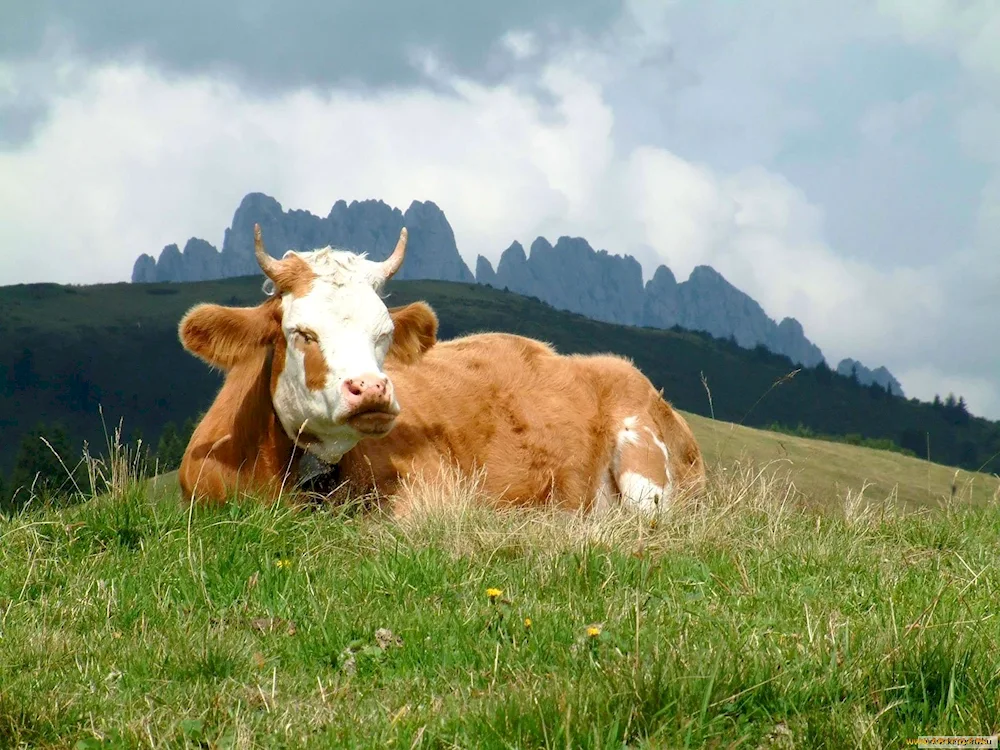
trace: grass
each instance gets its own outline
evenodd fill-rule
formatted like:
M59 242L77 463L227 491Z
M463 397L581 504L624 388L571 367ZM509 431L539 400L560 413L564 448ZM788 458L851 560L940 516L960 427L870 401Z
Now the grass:
M684 417L689 421L710 465L725 466L736 459L769 465L793 484L796 496L806 502L825 506L832 497L845 497L850 492L880 502L886 497L908 509L944 507L950 503L979 506L992 503L1000 489L1000 479L995 475L973 472L923 460L891 451L873 449L825 440L792 436L767 430L738 426L685 412Z
M862 471L844 492L829 481L845 468L825 467L828 448L858 469L861 448L764 435L757 444L739 429L742 456L733 456L724 426L694 422L713 463L710 492L653 526L623 512L594 520L552 513L495 512L480 505L475 484L458 482L440 491L411 486L417 511L399 521L342 507L310 510L240 501L217 509L183 509L170 476L139 483L127 454L108 467L92 462L91 478L107 493L76 506L32 508L0 523L0 747L281 747L750 747L895 747L917 735L989 733L1000 730L1000 624L993 610L1000 581L997 569L998 499L960 494L936 510L907 510L900 491L890 501L870 489L861 497ZM778 439L796 456L791 472L766 460L767 441Z

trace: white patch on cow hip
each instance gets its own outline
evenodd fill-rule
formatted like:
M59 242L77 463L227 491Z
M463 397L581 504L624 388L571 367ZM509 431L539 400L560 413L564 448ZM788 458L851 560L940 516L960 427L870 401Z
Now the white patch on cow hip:
M603 472L601 481L597 488L592 502L590 511L592 515L602 515L611 509L614 491L609 468Z
M646 426L646 429L654 443L661 451L664 457L664 469L666 474L668 487L674 482L670 471L670 459L668 450L664 442L657 437L653 430Z
M626 471L619 478L618 482L620 495L623 501L635 509L647 515L655 515L665 509L669 499L669 493L667 489L656 484L643 475L630 471Z

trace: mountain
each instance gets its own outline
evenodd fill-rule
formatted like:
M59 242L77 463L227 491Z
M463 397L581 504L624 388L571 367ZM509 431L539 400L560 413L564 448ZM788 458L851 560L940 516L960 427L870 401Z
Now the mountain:
M253 224L260 223L268 252L279 257L287 250L309 250L330 245L367 253L374 261L387 258L398 240L400 230L405 224L409 234L406 263L397 275L401 279L430 279L472 282L474 277L458 252L453 231L443 212L434 203L413 201L405 213L382 202L373 200L335 203L327 217L321 218L303 210L284 211L278 201L262 193L251 193L245 197L235 212L231 226L226 230L221 252L204 240L191 237L182 253L176 244L165 246L158 260L144 254L133 264L132 283L198 281L260 274L253 252Z
M379 200L336 202L325 219L303 210L284 210L277 200L261 193L251 193L243 199L225 233L221 252L202 239L190 238L182 251L174 243L163 248L158 259L144 254L134 262L132 282L174 282L207 280L260 274L253 255L252 224L260 222L269 251L278 257L289 249L306 250L331 245L369 254L376 261L390 254L403 224L409 229L408 254L398 278L475 282L537 298L555 307L605 322L667 329L675 327L706 332L718 338L732 338L743 348L763 347L808 368L825 361L821 350L807 338L799 321L787 317L779 323L769 317L753 298L736 288L710 266L697 266L686 281L678 283L670 269L662 264L644 286L641 266L635 258L593 249L584 238L563 236L554 245L542 236L533 241L528 252L516 241L502 253L496 269L480 254L474 276L459 254L453 230L441 209L430 201L413 201L405 213ZM893 393L903 393L892 374L880 367L871 377L881 383L895 383ZM869 370L859 363L859 378Z
M875 383L881 386L894 396L905 397L901 384L884 366L871 370L856 360L849 358L842 359L835 370L840 374L850 378L855 373L861 385L869 385Z
M779 325L768 316L757 302L731 284L720 274L709 266L697 266L685 282L677 283L667 266L660 266L645 288L644 325L666 328L676 325L691 330L700 330L721 338L733 337L741 347L750 348L762 345L773 352L783 354L796 363L812 368L824 360L820 349L807 339L800 323L793 318L785 318Z
M614 256L604 250L596 251L582 238L560 237L554 246L540 236L532 245L527 256L521 244L516 241L502 254L495 273L487 260L481 256L477 263L477 281L538 298L558 308L576 312L602 321L667 329L676 326L689 330L703 331L719 338L733 337L742 348L752 348L761 345L807 367L813 367L824 359L820 349L807 339L801 325L794 318L786 318L779 324L769 317L757 302L728 282L721 274L707 266L696 266L687 281L678 283L669 268L661 264L644 288L640 263L630 256Z
M557 308L579 313L596 320L632 325L642 325L643 311L642 267L634 258L613 256L604 250L595 252L586 241L580 238L560 237L555 246L540 236L531 246L530 257L526 255L521 244L515 241L502 255L496 270L494 286L541 299ZM477 278L478 283L487 283L491 276L488 270L483 278ZM485 270L489 263L477 263L477 271Z

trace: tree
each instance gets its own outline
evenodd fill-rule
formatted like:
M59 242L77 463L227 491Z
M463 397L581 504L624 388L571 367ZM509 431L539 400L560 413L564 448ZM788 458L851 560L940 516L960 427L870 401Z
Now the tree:
M73 493L84 479L80 452L73 449L66 430L59 424L48 426L40 423L22 437L11 476L11 494L17 493L14 504L20 508L30 499L32 493L42 496L67 495Z
M156 450L156 457L159 471L169 471L179 467L186 447L186 441L181 438L174 423L170 421L164 425Z
M37 384L37 376L34 366L34 352L30 349L24 346L20 356L13 365L8 384L9 391L14 394L19 390L25 390Z
M915 455L923 457L926 452L927 435L922 431L914 428L908 428L903 430L899 438L898 443L901 447L907 450L912 451Z
M814 368L814 374L818 382L825 385L831 383L833 371L830 368L825 359L821 359Z
M184 423L180 435L185 447L189 443L197 424L197 423L194 417L189 417ZM197 417L199 421L204 416L204 412Z
M976 442L969 440L963 440L959 445L959 460L966 464L973 464L979 460L979 447Z
M970 417L964 397L955 398L953 394L949 394L945 402L943 409L946 420L951 424L956 426L960 426L969 423Z
M875 398L881 398L885 396L887 392L885 387L876 381L874 379L867 387L871 395Z

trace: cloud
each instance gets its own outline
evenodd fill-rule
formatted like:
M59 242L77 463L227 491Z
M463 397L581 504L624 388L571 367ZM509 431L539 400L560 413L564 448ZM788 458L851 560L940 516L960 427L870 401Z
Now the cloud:
M864 115L859 123L859 129L862 136L878 145L883 145L891 142L901 135L908 133L921 125L931 112L935 104L934 98L929 92L921 91L901 100L881 102L871 107Z
M78 57L94 65L129 58L172 73L197 74L208 72L233 78L245 89L276 91L290 87L356 84L369 87L412 84L418 77L409 62L414 49L430 49L467 75L482 72L498 39L510 29L541 29L555 37L577 30L591 31L603 28L620 13L620 3L614 0L509 0L503 3L387 0L323 0L216 2L181 0L122 4L116 0L51 0L44 3L25 3L15 11L6 12L0 31L0 47L11 60L30 57L55 33L67 42Z
M537 39L534 34L529 31L510 31L503 35L501 42L502 46L512 55L515 60L520 61L528 59L534 56L538 53L538 44Z
M802 193L781 176L756 167L727 175L716 175L703 167L696 167L663 150L641 149L632 154L632 187L647 240L661 251L675 271L683 278L695 263L711 265L761 303L771 316L795 315L834 363L848 355L870 362L875 356L897 361L922 345L923 327L941 315L946 304L933 268L898 268L885 273L866 263L841 258L823 240L822 214Z
M568 71L552 68L540 80L556 101L551 109L509 86L488 87L463 78L441 79L445 93L413 88L364 96L350 91L300 89L277 97L261 97L209 76L172 78L138 64L105 66L90 72L81 87L54 100L51 119L25 148L0 154L0 196L6 217L0 228L2 245L38 254L38 262L27 268L15 252L0 257L1 281L54 280L88 282L127 277L132 256L193 234L218 242L227 217L247 191L258 189L277 195L284 204L325 214L335 199L378 197L405 207L412 199L434 199L445 207L465 241L463 250L494 255L517 233L578 208L584 198L580 190L597 182L610 156L610 114L593 87Z
M965 398L967 404L974 404L973 413L1000 414L1000 406L995 385L989 378L957 376L932 365L926 365L893 373L908 384L908 396L919 394L928 400L939 394L943 400L949 394Z
M925 2L913 2L909 0L878 0L877 7L885 15L898 23L904 38L913 43L922 44L939 51L956 54L961 63L972 72L993 80L994 85L1000 78L1000 8L994 0L929 0Z
M332 86L359 91L426 84L421 67L412 63L426 51L469 78L498 81L516 62L496 53L512 43L552 44L575 34L599 31L620 14L619 0L510 0L504 3L386 0L292 0L280 3L262 0L208 2L181 0L169 3L139 0L124 7L116 0L48 0L43 3L22 3L4 13L0 31L0 148L16 146L28 140L48 114L48 100L57 93L51 79L69 58L79 67L138 64L170 75L191 76L207 75L235 83L243 90L272 95L309 86L318 90ZM3 67L18 70L17 97L3 90ZM512 29L524 29L520 36L503 38Z

